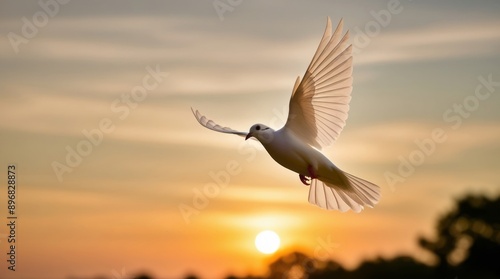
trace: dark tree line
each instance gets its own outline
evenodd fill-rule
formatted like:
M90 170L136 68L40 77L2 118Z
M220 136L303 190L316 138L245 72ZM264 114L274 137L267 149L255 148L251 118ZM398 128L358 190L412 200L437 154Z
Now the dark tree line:
M437 238L433 240L422 238L418 239L421 247L429 251L436 256L438 262L435 268L438 275L442 278L449 277L454 274L458 274L460 278L500 278L500 197L493 200L479 196L470 196L457 201L457 208L439 219L436 229L437 231Z
M281 257L270 264L268 274L264 277L247 276L242 278L228 275L225 279L371 279L379 278L392 279L413 279L434 278L445 279L449 278L466 279L470 278L491 279L495 278L500 279L500 196L493 200L482 196L467 196L457 201L455 209L441 217L436 224L436 236L430 239L422 237L418 239L419 246L433 254L436 260L436 265L426 265L409 256L402 255L391 259L381 259L363 261L355 270L347 270L340 264L334 261L320 261L300 252L295 252ZM145 275L141 275L135 279L154 279ZM199 279L195 275L190 275L184 279Z

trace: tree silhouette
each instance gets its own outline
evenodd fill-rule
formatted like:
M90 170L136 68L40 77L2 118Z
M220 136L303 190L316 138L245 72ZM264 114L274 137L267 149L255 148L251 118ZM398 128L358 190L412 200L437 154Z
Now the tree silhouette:
M147 274L139 274L141 275L138 275L132 278L136 279L152 279L154 278Z
M461 278L468 278L474 276L474 278L500 278L500 197L492 200L482 196L467 196L457 202L457 207L438 221L437 230L437 237L434 241L424 238L419 239L420 246L434 254L438 260L437 265L437 271L439 275L448 278L459 273Z
M399 256L388 260L380 258L373 261L365 261L356 269L351 272L347 278L365 279L374 278L397 279L405 278L406 279L420 279L424 278L428 279L435 278L433 268L417 261L411 257L407 256Z
M318 263L317 261L300 252L294 252L279 258L270 264L269 269L269 273L267 278L272 279L282 279L295 278L293 279L307 278L307 274L312 273L317 269Z

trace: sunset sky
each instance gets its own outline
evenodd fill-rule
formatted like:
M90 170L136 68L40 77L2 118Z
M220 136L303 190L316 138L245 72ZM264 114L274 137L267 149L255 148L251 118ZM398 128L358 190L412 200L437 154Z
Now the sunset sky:
M39 1L1 1L0 10L0 278L33 279L105 276L114 279L124 279L144 271L158 278L181 278L191 272L208 279L221 278L228 274L263 274L273 255L263 255L255 249L254 238L261 230L272 229L281 236L281 252L296 250L331 258L352 269L363 259L407 253L427 262L432 259L416 245L417 236L432 236L435 220L453 207L453 200L469 193L500 194L500 1L479 1L368 1L224 1L93 1L43 0ZM323 34L328 15L335 26L342 17L354 45L354 81L349 119L339 139L325 153L338 167L382 186L381 203L358 214L324 210L307 203L308 188L300 183L298 175L277 165L257 142L213 132L201 127L190 112L192 106L220 124L244 131L257 122L277 128L284 124L294 80L305 71ZM12 163L17 167L17 271L7 270L7 166Z

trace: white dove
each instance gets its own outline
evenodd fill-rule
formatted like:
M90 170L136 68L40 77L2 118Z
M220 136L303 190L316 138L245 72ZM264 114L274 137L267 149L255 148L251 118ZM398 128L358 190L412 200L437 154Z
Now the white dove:
M302 80L298 77L295 83L289 105L289 113L286 124L280 129L276 131L262 124L256 124L251 127L248 133L236 131L228 127L223 127L208 119L197 111L192 109L193 113L200 124L209 129L220 132L234 134L248 138L253 137L260 141L271 157L282 166L299 174L301 182L310 186L308 201L324 209L346 211L350 209L358 213L366 206L373 207L380 199L380 188L376 185L341 170L319 151L330 145L336 140L345 125L348 115L350 96L352 89L352 45L348 45L349 31L342 37L343 20L341 20L333 34L330 18L328 17L325 31L316 53L306 71Z

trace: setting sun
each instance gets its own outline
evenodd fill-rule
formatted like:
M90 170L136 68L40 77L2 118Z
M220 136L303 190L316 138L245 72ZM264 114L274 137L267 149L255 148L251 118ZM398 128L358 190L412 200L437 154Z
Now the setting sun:
M261 232L256 236L255 241L255 245L258 251L259 251L264 254L271 254L277 251L280 245L280 238L276 232L270 230L266 230Z

